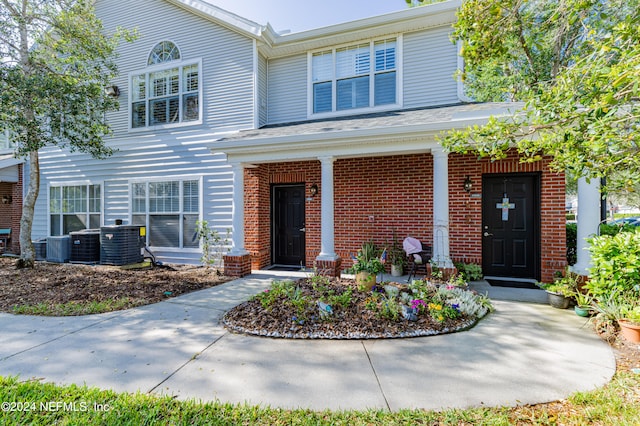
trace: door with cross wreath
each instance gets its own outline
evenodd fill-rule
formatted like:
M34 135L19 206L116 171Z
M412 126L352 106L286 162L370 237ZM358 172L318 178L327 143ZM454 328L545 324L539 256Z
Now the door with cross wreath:
M482 210L482 241L483 273L487 276L509 277L539 279L540 275L539 231L540 227L540 174L506 174L502 175L483 175Z

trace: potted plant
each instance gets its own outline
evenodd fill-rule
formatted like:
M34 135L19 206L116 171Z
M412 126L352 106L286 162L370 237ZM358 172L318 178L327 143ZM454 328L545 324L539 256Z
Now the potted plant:
M640 343L640 304L636 303L621 304L619 313L620 317L618 321L622 335L627 340L634 343Z
M567 309L573 296L577 293L579 277L578 275L567 270L565 275L555 279L553 283L543 283L538 285L547 292L548 301L551 306L560 309Z
M592 299L590 294L577 291L574 296L576 302L576 306L574 306L574 311L578 316L585 317L589 316L590 312L592 308L591 303L592 303Z
M399 242L394 231L393 236L393 241L391 245L388 253L389 261L391 264L391 275L395 277L402 276L404 271L404 267L407 261L407 256L403 248Z
M384 265L378 256L378 250L373 242L365 242L362 246L355 259L353 266L347 270L349 272L355 274L358 287L369 291L376 283L376 275L379 273L384 271Z

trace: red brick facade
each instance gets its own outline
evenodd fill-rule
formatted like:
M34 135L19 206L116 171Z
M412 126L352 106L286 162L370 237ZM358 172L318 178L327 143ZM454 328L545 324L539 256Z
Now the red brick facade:
M4 229L11 228L11 238L5 252L18 254L20 251L19 237L20 233L20 221L22 213L22 206L23 200L22 196L23 190L23 164L18 164L18 182L14 183L0 182L0 228ZM1 202L4 196L11 200L11 203L5 204Z
M410 235L432 245L433 215L433 157L428 153L421 154L345 159L339 159L334 162L335 250L342 259L342 268L351 266L351 255L355 254L364 241L372 240L381 246L391 241L394 231L400 241ZM547 170L548 160L532 163L520 163L515 154L502 161L477 160L475 156L451 154L449 158L449 183L450 253L452 260L482 264L481 230L481 194L481 186L483 174L522 173L541 172L541 280L550 281L555 271L562 270L566 263L565 220L564 216L565 176ZM270 193L272 184L291 183L305 183L307 190L306 213L306 266L311 268L320 252L320 196L310 197L309 188L316 183L322 192L320 161L263 164L245 171L245 245L251 256L251 265L254 270L271 264ZM471 193L464 191L463 184L467 174L474 184Z

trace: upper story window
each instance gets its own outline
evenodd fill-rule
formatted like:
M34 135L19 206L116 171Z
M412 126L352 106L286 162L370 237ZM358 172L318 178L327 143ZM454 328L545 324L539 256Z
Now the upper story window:
M5 129L3 130L0 126L0 152L13 150L14 146L9 136L9 131Z
M365 108L371 108L397 104L397 40L393 38L349 46L313 53L311 57L311 91L312 105L311 110L312 114L338 112L352 109Z
M148 65L152 65L180 59L180 52L176 45L172 42L168 41L164 41L157 44L152 50L149 56L148 61Z
M202 120L201 106L202 102L201 65L201 60L189 61L180 60L181 56L177 47L171 42L165 41L157 44L151 52L148 59L149 67L143 72L135 72L130 75L130 125L132 129L160 126L186 124L194 124Z

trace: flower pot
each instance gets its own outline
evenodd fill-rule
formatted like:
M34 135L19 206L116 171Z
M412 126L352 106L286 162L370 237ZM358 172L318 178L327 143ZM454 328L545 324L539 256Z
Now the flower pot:
M392 264L391 267L391 275L395 277L399 277L403 275L403 266L401 265L396 265Z
M636 343L640 343L640 326L626 319L621 319L617 321L620 326L623 337L630 342Z
M577 315L583 317L588 317L590 314L590 306L580 306L576 305L575 307L574 305L574 310Z
M358 286L358 288L361 288L369 292L376 283L376 275L365 271L361 271L356 274L356 283Z
M547 291L548 301L551 306L555 308L562 309L567 309L569 305L570 299L561 294Z

